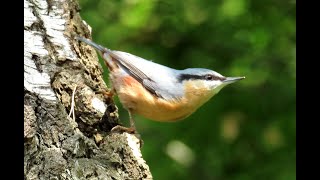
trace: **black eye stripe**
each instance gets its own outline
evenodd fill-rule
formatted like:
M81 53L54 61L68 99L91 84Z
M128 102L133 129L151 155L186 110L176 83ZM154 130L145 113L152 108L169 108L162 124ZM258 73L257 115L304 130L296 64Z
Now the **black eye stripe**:
M227 78L215 76L211 74L208 74L204 76L204 79L207 80L221 80L222 81L226 79Z
M210 81L213 80L220 80L222 81L226 79L225 77L221 77L212 75L213 74L199 75L185 74L181 74L178 79L179 79L180 82L184 80L189 80L193 79L206 80Z
M197 75L185 74L181 74L179 77L179 79L180 81L194 79L201 79L202 76Z

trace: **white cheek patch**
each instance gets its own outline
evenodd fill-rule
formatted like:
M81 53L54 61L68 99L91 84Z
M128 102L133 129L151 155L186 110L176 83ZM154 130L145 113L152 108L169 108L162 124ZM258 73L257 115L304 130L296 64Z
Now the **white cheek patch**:
M200 80L193 80L193 82L192 82L195 88L199 89L205 87L207 87L207 85L204 81Z
M212 90L219 87L222 83L221 81L215 80L213 81L206 81L206 84L207 88Z

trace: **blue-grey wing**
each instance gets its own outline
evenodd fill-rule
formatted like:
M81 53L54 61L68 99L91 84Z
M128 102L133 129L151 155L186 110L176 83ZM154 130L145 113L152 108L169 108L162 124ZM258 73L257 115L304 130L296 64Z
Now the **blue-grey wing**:
M156 84L162 79L160 78L166 79L168 75L169 72L174 71L173 68L171 71L166 67L141 58L128 53L123 52L119 51L112 51L112 54L110 54L118 63L122 68L123 69L145 87L145 89L149 91L149 92L157 97L166 99L170 99L177 98L175 93L171 93L170 90L165 88L170 88L170 83L165 83L169 86L165 87L160 87ZM162 72L165 71L167 72ZM178 91L173 91L176 92Z

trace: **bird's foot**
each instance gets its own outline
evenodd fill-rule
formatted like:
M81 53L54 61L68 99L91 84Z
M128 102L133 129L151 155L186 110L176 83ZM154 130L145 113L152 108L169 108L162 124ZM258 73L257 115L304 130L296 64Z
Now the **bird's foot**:
M133 127L128 127L130 128L126 127L119 125L118 125L114 127L111 129L111 132L116 132L121 133L126 132L130 134L136 134L137 132L135 128Z
M95 93L101 94L106 98L113 98L114 94L115 96L115 91L113 87L111 90L100 90Z

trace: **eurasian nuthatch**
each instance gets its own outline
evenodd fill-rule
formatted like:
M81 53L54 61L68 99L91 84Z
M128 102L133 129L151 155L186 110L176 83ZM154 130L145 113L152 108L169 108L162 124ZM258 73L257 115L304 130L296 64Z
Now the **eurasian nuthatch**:
M218 73L212 70L200 68L190 68L182 70L173 69L136 56L125 52L111 50L79 36L75 38L92 46L99 51L105 62L109 70L110 78L113 88L118 96L121 103L129 112L131 126L134 130L134 123L131 114L136 114L141 115L149 119L159 121L175 121L183 119L189 116L212 97L218 93L223 87L229 84L245 78L246 77L225 77Z

